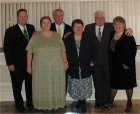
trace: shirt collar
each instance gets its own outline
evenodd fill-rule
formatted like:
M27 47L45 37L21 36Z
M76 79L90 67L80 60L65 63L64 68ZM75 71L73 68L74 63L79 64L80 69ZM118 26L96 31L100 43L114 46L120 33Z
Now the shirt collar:
M59 25L55 23L56 28L58 28L60 25L60 28L63 28L64 27L64 23L63 23Z
M103 31L104 25L100 27L96 25L96 29L101 28L101 31Z
M27 29L26 25L24 26L22 26L22 25L18 23L18 25L21 31L23 32L25 27L26 30Z

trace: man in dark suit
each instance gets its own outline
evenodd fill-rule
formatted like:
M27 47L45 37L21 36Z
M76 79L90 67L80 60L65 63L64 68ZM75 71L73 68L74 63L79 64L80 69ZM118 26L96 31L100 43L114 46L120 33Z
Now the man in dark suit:
M33 107L32 106L32 79L31 75L28 74L26 70L26 52L25 48L26 48L28 42L32 35L35 30L34 26L29 24L27 24L28 15L27 14L27 10L25 9L19 9L17 12L17 24L10 27L6 30L4 40L4 51L7 65L10 72L10 73L12 84L13 93L15 102L15 106L17 110L21 112L25 112L26 111L23 105L24 105L23 100L21 93L22 85L23 81L25 80L26 99L26 106L29 108Z
M63 22L64 15L64 11L61 9L55 9L52 14L55 22L51 24L51 30L54 31L58 32L64 41L65 36L71 33L72 31L73 33L72 27L67 24ZM67 91L67 72L66 74L66 93Z
M71 26L70 26L67 24L63 22L64 15L64 11L61 9L56 9L53 11L53 15L52 13L55 22L51 24L51 30L54 31L58 32L62 38L63 39L65 35L72 32L73 31Z
M90 24L85 26L85 34L86 34L90 37L92 41L93 55L95 60L94 63L94 67L92 75L93 75L93 79L95 90L95 108L99 108L103 105L106 109L107 108L109 107L110 97L110 90L111 92L110 84L110 80L109 63L109 51L110 39L111 35L114 30L113 25L112 23L106 23L105 20L105 15L104 11L99 10L97 11L96 11L94 15L95 23ZM127 29L129 30L125 32L129 34L127 35L131 35L132 31L131 29Z

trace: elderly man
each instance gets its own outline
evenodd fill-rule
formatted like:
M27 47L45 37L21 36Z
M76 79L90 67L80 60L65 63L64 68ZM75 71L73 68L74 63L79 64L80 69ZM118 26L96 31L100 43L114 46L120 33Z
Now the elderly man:
M106 108L110 107L109 106L110 98L110 90L111 92L110 84L110 80L109 63L109 51L110 39L111 35L114 30L113 25L114 24L105 22L105 15L104 11L99 10L97 11L96 11L94 15L95 23L90 24L86 25L85 30L85 34L86 34L90 37L92 41L93 55L95 60L94 61L93 78L95 90L95 108L99 108L102 106L104 106ZM132 31L131 29L127 29L126 32L127 35L132 35Z

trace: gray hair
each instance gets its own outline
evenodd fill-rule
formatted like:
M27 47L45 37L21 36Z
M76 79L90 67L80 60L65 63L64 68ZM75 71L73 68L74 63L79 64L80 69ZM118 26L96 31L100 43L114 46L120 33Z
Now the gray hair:
M54 17L56 12L59 11L63 13L64 16L64 11L61 9L55 9L52 13L53 17Z
M102 10L97 10L96 12L95 10L94 17L98 16L96 15L99 14L100 14L104 16L105 18L105 12Z

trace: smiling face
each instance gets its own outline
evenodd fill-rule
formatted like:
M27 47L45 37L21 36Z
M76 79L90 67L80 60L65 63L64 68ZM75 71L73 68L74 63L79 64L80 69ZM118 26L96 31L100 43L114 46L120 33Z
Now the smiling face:
M81 19L76 19L72 21L72 27L75 35L80 35L81 36L82 35L84 23L83 22Z
M123 23L118 21L117 20L114 24L114 28L117 33L120 33L124 31L125 27Z
M83 25L78 23L75 23L73 27L74 34L82 35L83 29Z
M44 17L40 20L40 24L43 31L49 31L51 26L51 21L49 17Z
M94 17L96 25L100 27L104 25L105 21L105 13L102 11L96 11L94 15Z
M122 17L118 16L114 18L113 21L114 28L116 32L117 33L124 32L124 31L126 27L125 19Z
M53 17L55 21L55 23L59 25L63 23L64 12L62 11L58 11L60 10L56 11L55 12L53 16Z

